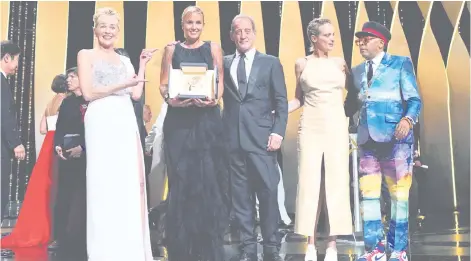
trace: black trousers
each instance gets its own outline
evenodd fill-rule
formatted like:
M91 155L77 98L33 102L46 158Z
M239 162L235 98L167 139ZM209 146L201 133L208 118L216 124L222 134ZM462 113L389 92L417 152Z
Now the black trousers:
M0 219L3 220L5 213L4 214L7 205L9 201L9 184L10 180L11 164L11 160L12 159L4 157L6 158L1 158L1 204L0 215L1 213Z
M231 154L231 162L230 166L231 174L232 198L234 215L240 231L241 246L241 250L247 253L253 254L257 254L257 236L255 232L255 193L259 199L260 220L260 226L263 239L263 253L268 254L277 253L280 245L280 236L278 232L278 226L280 218L277 197L277 190L280 177L277 167L277 162L276 154L264 155L249 153L240 150Z
M60 160L59 165L58 184L55 209L54 210L54 229L55 239L60 243L60 252L76 255L86 255L86 167L85 156L79 159Z

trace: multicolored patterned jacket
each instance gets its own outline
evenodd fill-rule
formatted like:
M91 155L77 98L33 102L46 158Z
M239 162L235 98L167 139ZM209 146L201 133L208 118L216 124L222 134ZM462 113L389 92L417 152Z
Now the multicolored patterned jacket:
M370 137L377 142L389 142L393 139L396 126L404 116L414 123L416 122L420 113L422 104L418 89L412 61L409 57L392 55L386 53L380 63L373 76L369 87L367 83L367 75L365 63L361 63L352 69L353 82L349 86L345 109L348 117L352 117L358 110L360 110L359 118L357 144L364 144ZM404 143L414 143L413 131L411 130L407 136L399 142Z

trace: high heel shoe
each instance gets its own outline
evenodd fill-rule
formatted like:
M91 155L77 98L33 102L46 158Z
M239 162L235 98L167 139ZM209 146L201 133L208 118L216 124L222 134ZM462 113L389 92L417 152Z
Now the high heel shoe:
M326 253L324 261L338 261L337 254L337 250L334 248L327 248L326 251Z
M312 244L308 244L307 249L305 254L305 258L304 261L317 261L317 251L314 245Z

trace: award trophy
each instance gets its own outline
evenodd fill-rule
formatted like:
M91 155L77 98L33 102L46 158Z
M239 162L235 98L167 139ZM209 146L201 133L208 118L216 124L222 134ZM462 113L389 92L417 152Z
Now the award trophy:
M169 98L190 99L215 99L217 96L217 69L212 70L208 70L206 63L180 63L180 69L173 69L171 64L169 70Z

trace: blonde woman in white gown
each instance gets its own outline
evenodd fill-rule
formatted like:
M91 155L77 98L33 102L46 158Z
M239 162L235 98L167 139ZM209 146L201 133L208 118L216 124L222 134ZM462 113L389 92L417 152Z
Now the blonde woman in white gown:
M119 14L111 8L98 9L94 17L94 31L98 44L96 48L91 50L81 50L78 54L78 72L84 98L90 102L84 119L87 160L87 243L88 261L148 261L153 260L151 248L147 214L143 153L131 97L136 100L142 96L145 67L155 50L142 50L139 72L136 76L129 58L116 54L114 50L119 31Z

